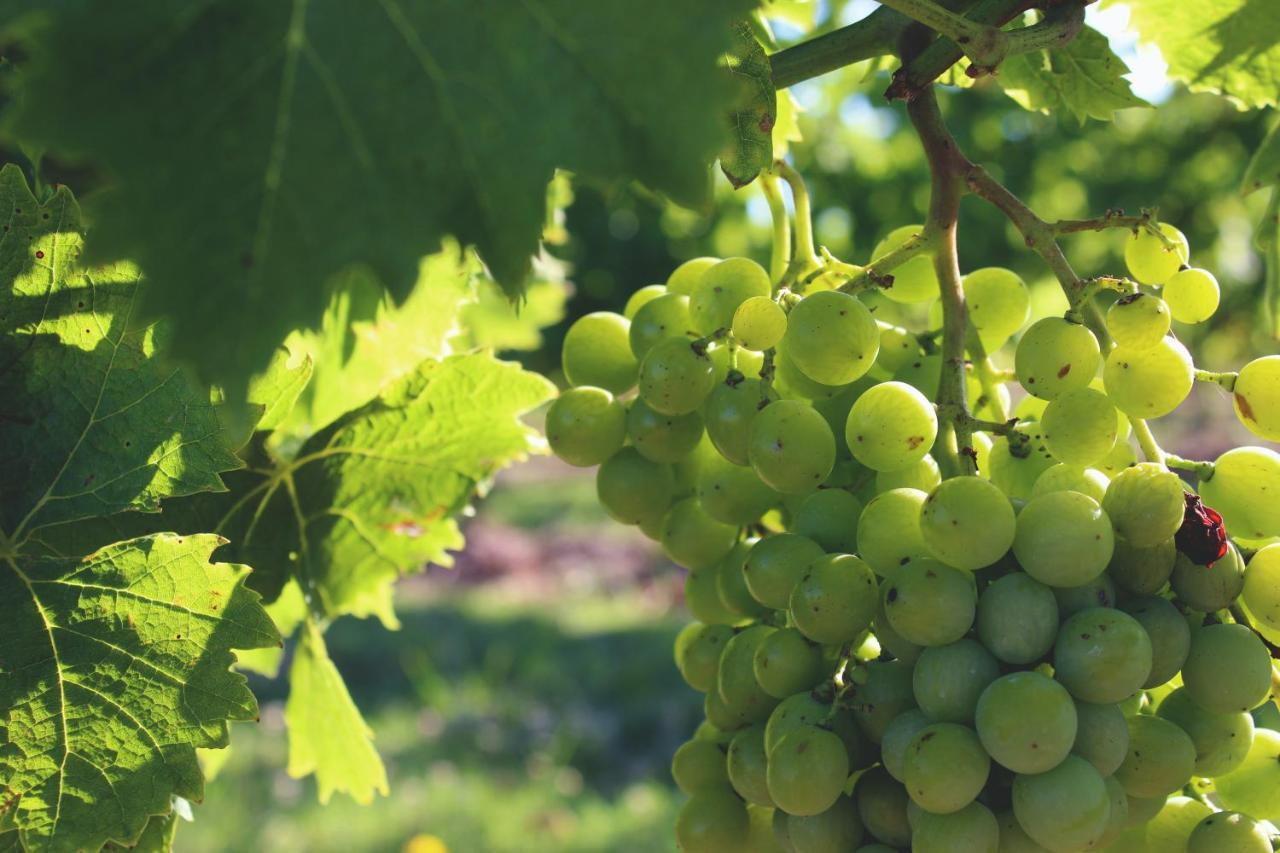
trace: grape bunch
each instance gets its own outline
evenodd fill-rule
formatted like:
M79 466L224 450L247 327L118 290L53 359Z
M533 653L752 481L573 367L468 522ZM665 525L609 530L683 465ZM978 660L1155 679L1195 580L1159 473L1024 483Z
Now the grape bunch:
M567 389L547 412L550 448L572 466L597 466L598 499L614 520L639 527L687 572L685 600L695 620L675 640L675 662L688 685L704 694L705 721L675 753L671 772L687 799L674 830L680 849L692 853L731 851L976 853L1089 850L1266 853L1280 808L1280 713L1274 703L1270 641L1280 641L1280 454L1263 447L1234 448L1212 462L1192 462L1157 449L1146 422L1176 410L1198 379L1229 387L1238 419L1261 439L1280 440L1280 356L1261 357L1233 375L1199 372L1170 327L1210 318L1220 298L1213 274L1190 266L1186 238L1168 225L1136 227L1124 246L1130 278L1106 313L1104 341L1074 313L1031 320L1028 287L1008 268L977 268L962 279L970 332L963 366L968 440L935 402L947 367L930 333L913 333L896 320L926 317L940 286L927 253L909 258L871 288L849 293L850 275L815 274L781 287L750 258L694 258L631 297L623 314L595 313L578 319L563 342ZM876 250L881 257L921 231L914 225L893 232ZM1013 340L1011 370L995 367ZM1176 471L1197 475L1198 495Z

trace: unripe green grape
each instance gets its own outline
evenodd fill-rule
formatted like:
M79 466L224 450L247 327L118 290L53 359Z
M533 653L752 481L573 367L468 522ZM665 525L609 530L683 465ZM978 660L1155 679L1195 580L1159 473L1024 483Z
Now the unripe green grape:
M1121 471L1134 465L1137 461L1137 454L1132 444L1126 439L1117 441L1111 452L1102 460L1095 464L1096 468L1101 471L1109 478L1113 478Z
M729 780L734 790L749 803L771 807L773 803L769 796L766 777L768 761L764 745L764 724L755 724L736 733L730 742L727 757L727 769Z
M799 401L781 400L770 404L758 413L751 423L748 454L752 467L763 481L777 491L787 494L805 494L819 487L831 472L836 456L834 436L825 419L810 406Z
M1242 765L1252 745L1255 728L1253 718L1246 712L1222 714L1211 713L1199 707L1190 697L1185 688L1177 688L1159 704L1157 715L1172 722L1187 734L1196 749L1195 775L1205 777L1214 777L1227 774Z
M717 455L702 464L698 475L697 496L701 505L708 515L717 521L734 526L743 526L756 522L762 515L779 502L780 495L761 482L752 469L735 465Z
M1082 585L1071 587L1054 587L1053 592L1058 604L1061 618L1066 618L1091 607L1116 607L1117 592L1114 584L1104 572L1092 580Z
M754 660L754 670L757 681L765 692L776 698L781 699L811 688L829 674L829 667L824 664L820 647L808 639L796 628L782 628L767 636L757 649Z
M561 459L571 465L583 467L601 464L621 449L626 436L626 413L622 403L614 399L613 395L603 389L583 386L565 391L548 407L545 429L550 448Z
M1046 849L1034 841L1022 828L1013 812L1011 810L996 815L999 831L999 844L997 848L997 853L1045 853Z
M716 689L711 689L704 697L703 712L707 722L719 731L728 734L738 731L747 726L759 721L750 714L747 709L730 707L724 700Z
M620 315L609 312L595 312L580 317L569 329L565 336L562 349L562 369L572 386L595 386L620 395L636 384L638 364L629 346L629 321Z
M1215 460L1212 478L1200 482L1200 493L1205 503L1221 513L1228 531L1238 538L1263 539L1280 535L1280 454L1270 449L1259 447L1239 447L1226 452Z
M783 343L789 359L811 380L828 385L841 385L854 381L866 373L874 363L879 349L879 331L872 315L863 303L853 296L837 291L823 291L805 297L791 309Z
M703 434L702 418L696 411L681 415L668 415L653 410L643 399L634 399L626 412L625 431L631 443L642 456L655 462L672 463L679 461L693 451Z
M640 288L632 293L625 304L623 315L627 320L633 320L637 312L647 303L667 293L667 287L663 284L651 284Z
M724 607L739 619L759 619L769 615L769 610L754 599L746 586L743 568L746 557L753 543L749 541L738 541L727 555L712 568L704 571L715 573L717 592Z
M686 625L677 638L675 652L677 668L688 684L697 691L704 692L714 688L720 657L726 644L733 635L733 630L726 625L700 624Z
M1171 338L1164 338L1152 348L1134 351L1124 347L1118 347L1110 353L1104 366L1103 378L1107 394L1118 409L1132 416L1151 419L1163 416L1173 411L1186 399L1194 383L1194 368L1190 354L1182 344Z
M877 614L873 623L874 637L881 647L882 652L901 662L912 664L918 659L924 648L909 641L896 632L890 623L884 610L884 601L882 595L878 603Z
M1207 566L1193 563L1183 554L1178 554L1170 580L1174 593L1183 603L1196 610L1204 612L1212 612L1230 607L1243 590L1245 581L1245 564L1236 546L1228 544L1227 554Z
M1109 485L1102 506L1118 535L1124 537L1129 544L1141 548L1152 547L1172 538L1182 524L1185 512L1185 494L1180 478L1157 463L1139 463L1115 475Z
M677 817L675 833L680 849L686 853L733 853L741 850L749 829L746 806L731 790L703 791L693 796L685 803Z
M603 463L598 470L596 479L598 500L611 517L624 524L637 524L663 517L671 503L675 490L675 478L670 466L645 459L633 448L624 447Z
M1014 778L1012 794L1014 812L1020 825L1033 840L1052 851L1070 851L1083 849L1095 844L1107 829L1110 812L1110 796L1103 778L1090 764L1077 756L1069 755L1053 769L1039 774L1020 774Z
M981 694L976 703L975 725L982 745L996 762L1017 773L1041 773L1056 767L1071 751L1077 734L1077 715L1071 696L1059 683L1037 672L1030 671L1009 674L994 680Z
M816 543L805 537L788 533L783 533L759 539L748 554L744 566L744 573L748 587L754 597L763 604L773 609L784 609L788 607L792 590L812 562L824 555L823 549Z
M1189 268L1176 273L1168 279L1162 290L1162 295L1168 306L1173 319L1183 323L1193 324L1204 322L1216 312L1220 298L1220 289L1216 278L1207 270L1196 268Z
M1030 313L1030 300L1026 285L1016 273L1005 268L988 267L975 270L964 276L962 282L969 318L988 350L997 348L1026 323Z
M1056 638L1059 620L1057 603L1051 589L1023 573L1013 573L993 582L984 589L977 606L977 633L982 642L994 656L1006 663L1024 665L1040 659L1051 649Z
M754 676L754 658L760 645L775 629L761 625L753 625L738 632L726 645L718 667L716 690L727 706L740 712L751 722L764 722L777 704L777 700L764 692Z
M914 558L899 567L883 585L886 616L894 629L906 639L921 646L945 645L961 638L973 623L976 607L976 595L971 577L963 572L932 560Z
M997 438L989 454L986 468L990 481L1010 499L1029 500L1039 477L1058 462L1050 452L1044 439L1043 430L1037 421L1019 422L1014 431L1017 435L1014 442L1003 436ZM1026 455L1015 455L1014 448Z
M887 845L894 847L904 847L910 845L911 831L906 812L909 799L904 787L881 768L873 768L858 778L854 791L854 797L857 803L860 818L870 835Z
M700 406L715 387L715 370L709 357L697 353L687 338L666 338L655 344L644 358L640 368L639 390L641 398L655 411L666 414L679 415L692 412Z
M1180 230L1166 223L1159 223L1158 228L1172 244L1167 246L1162 239L1144 228L1136 229L1125 242L1124 254L1126 265L1134 278L1143 284L1158 285L1167 281L1189 260L1189 248L1187 240Z
M1160 591L1170 578L1177 554L1175 542L1171 537L1148 547L1135 546L1122 536L1116 535L1112 559L1108 567L1108 574L1120 588L1137 595L1150 595Z
M1129 748L1124 761L1114 775L1132 797L1152 797L1171 794L1189 781L1195 769L1196 750L1189 736L1177 725L1165 719L1145 714L1129 717Z
M1117 438L1117 411L1105 394L1091 388L1085 387L1064 392L1049 402L1040 421L1049 451L1061 462L1081 466L1091 465L1106 455L1113 447Z
M872 570L860 558L846 554L831 554L819 558L811 563L791 593L789 611L796 626L808 639L825 644L837 644L851 641L869 627L875 615L878 591Z
M864 830L858 815L857 806L852 797L842 795L830 808L820 814L809 816L788 816L787 821L789 838L795 853L841 853L855 849L864 836Z
M691 572L685 577L684 592L685 606L694 619L709 625L724 626L734 625L741 621L741 617L726 607L719 591L719 572L711 569L695 572Z
M682 792L691 796L703 791L723 790L730 785L726 767L726 754L724 746L716 741L694 739L684 743L674 753L671 769L672 777Z
M1253 743L1243 763L1235 770L1214 780L1216 793L1223 806L1229 809L1262 816L1266 819L1272 819L1280 814L1280 732L1259 728L1255 730Z
M893 284L884 291L884 295L895 302L906 303L926 302L938 296L939 288L931 257L923 253L892 269ZM921 233L924 227L920 225L906 225L893 230L877 244L872 255L873 262L899 247L909 239Z
M1147 827L1173 798L1163 796L1150 798L1137 798L1127 795L1129 810L1127 822L1130 833L1136 828L1142 830L1144 834ZM1197 800L1193 800L1198 805L1205 805ZM1145 842L1145 838L1140 837L1136 840ZM1144 846L1139 850L1146 851L1148 847ZM1127 741L1127 722L1126 724L1126 743Z
M1112 703L1120 701L1136 692L1146 682L1152 667L1152 648L1150 639L1138 621L1128 614L1112 608L1091 608L1075 614L1062 623L1055 643L1053 661L1056 678L1079 700L1097 703Z
M747 378L733 385L721 383L710 394L703 410L706 433L715 447L725 459L738 465L749 465L748 452L750 423L761 409L763 401L776 399L778 395L770 389L766 390L758 379Z
M920 517L920 529L924 543L934 557L955 568L972 571L992 564L1005 554L1013 543L1016 529L1015 514L1007 497L992 483L974 476L961 476L942 482L926 499Z
M1247 815L1235 812L1217 812L1203 819L1192 832L1187 843L1187 853L1269 853L1273 850L1270 832L1260 823Z
M876 363L890 373L894 373L923 355L916 334L904 328L883 322L877 321L880 334L880 343Z
M688 308L689 302L688 297L673 293L666 293L653 299L638 309L629 329L629 345L636 358L642 361L655 344L668 338L689 339L693 330Z
M1000 829L994 814L985 806L978 802L971 802L961 810L943 815L926 812L921 815L912 837L912 850L918 853L998 853L1000 841Z
M781 340L787 329L787 317L780 305L767 295L751 296L741 303L733 315L731 328L734 338L745 348L755 351L761 351L774 347Z
M860 730L872 741L879 742L893 719L915 705L912 680L913 676L912 666L901 661L871 661L865 665L849 693L853 715Z
M826 552L853 553L857 550L857 526L863 507L859 499L846 490L837 488L824 488L804 498L792 515L789 531L809 538L818 543Z
M962 639L948 645L926 648L917 660L913 675L913 692L918 705L932 720L943 722L972 723L979 698L986 687L1000 675L999 663L984 647L974 640Z
M1078 492L1060 491L1033 498L1017 517L1013 551L1023 569L1036 580L1054 587L1075 587L1088 583L1104 572L1111 558L1114 545L1114 535L1109 518L1095 500Z
M1205 710L1215 713L1231 713L1250 710L1265 701L1270 688L1271 670L1270 655L1261 640L1247 627L1236 624L1217 624L1201 628L1193 633L1190 651L1182 670L1182 678L1189 697Z
M915 358L894 372L893 380L909 384L930 399L936 398L940 381L942 366L941 356L937 353ZM983 394L981 383L970 364L964 367L965 379L966 397L973 405ZM1008 404L1008 392L1001 384L998 389L1004 403ZM988 414L984 408L975 406L975 414L982 416Z
M1156 853L1168 850L1185 851L1191 834L1201 820L1213 813L1212 807L1198 799L1182 796L1168 797L1163 807L1149 822L1145 828L1145 853Z
M1270 629L1280 631L1280 544L1272 544L1261 549L1254 554L1247 565L1244 588L1241 594L1244 603L1258 623Z
M1103 777L1109 777L1120 766L1128 752L1129 733L1126 717L1117 704L1099 704L1076 701L1074 702L1077 722L1075 739L1070 751L1089 762Z
M908 467L927 454L937 435L938 423L933 404L913 387L901 382L892 381L878 384L867 390L853 403L846 422L844 436L855 459L875 471L893 471Z
M911 465L897 470L877 472L875 480L875 491L881 493L900 488L909 488L929 493L941 483L941 473L937 462L930 454L926 454Z
M849 773L848 757L842 741L832 732L812 726L803 726L785 735L769 753L768 770L768 790L777 807L791 815L817 815L829 809L839 798Z
M1166 683L1177 674L1185 662L1190 649L1191 633L1185 617L1173 604L1166 599L1152 595L1144 595L1127 600L1122 609L1131 616L1142 626L1150 641L1152 650L1152 667L1147 679L1141 686L1145 689L1150 689Z
M674 269L667 279L666 285L668 292L689 296L694 292L703 274L713 266L720 262L720 258L710 257L698 257L683 262Z
M1168 305L1161 297L1139 292L1120 297L1108 310L1106 318L1107 328L1115 343L1133 351L1138 351L1155 346L1167 335L1171 324L1171 313Z
M849 388L849 384L829 385L814 381L796 365L787 348L786 338L776 349L774 386L782 397L793 399L797 398L817 401L839 396Z
M1110 845L1122 835L1128 825L1128 805L1129 799L1122 785L1112 777L1105 777L1104 782L1109 796L1110 806L1108 821L1103 833L1095 843L1096 847L1100 849L1110 849Z
M904 765L907 749L918 733L932 725L935 721L918 708L911 708L898 714L885 729L880 742L881 756L880 760L882 765L895 779L902 781L904 777Z
M1045 470L1036 480L1031 493L1032 498L1058 491L1072 491L1087 495L1099 503L1103 500L1110 481L1103 473L1094 468L1085 468L1059 463Z
M766 751L772 752L786 735L800 728L808 726L817 726L834 732L844 745L845 751L851 758L851 765L863 766L863 753L869 751L856 723L849 711L834 706L832 693L815 690L810 690L790 696L778 703L769 717L765 732Z
M958 811L973 801L985 785L990 771L990 759L975 732L968 727L953 723L936 723L920 731L908 746L903 764L903 781L912 800L928 812L947 814Z
M730 552L737 538L737 527L716 520L709 516L695 497L681 499L668 510L663 522L661 534L661 543L664 553L673 561L695 572L713 566Z
M1271 441L1280 441L1280 355L1273 355L1252 360L1240 370L1235 382L1233 392L1234 407L1238 418L1255 435Z
M702 335L710 335L720 329L727 329L731 327L736 309L747 299L758 296L768 298L773 290L767 271L750 258L737 257L723 260L705 270L690 295L689 311L695 331Z
M1059 317L1048 317L1035 322L1019 340L1015 353L1015 373L1026 392L1050 401L1066 390L1086 387L1096 374L1101 358L1099 345L1092 332L1086 327Z
M907 488L901 488L884 492L873 498L863 510L857 524L857 538L860 554L878 575L886 578L909 558L925 556L929 553L921 534L919 518L927 496L923 491Z

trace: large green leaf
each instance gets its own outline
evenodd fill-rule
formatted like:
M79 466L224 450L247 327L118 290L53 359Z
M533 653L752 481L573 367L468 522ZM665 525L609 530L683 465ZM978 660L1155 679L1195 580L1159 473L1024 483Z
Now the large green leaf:
M195 748L227 745L227 720L253 720L258 706L241 676L230 671L235 649L274 645L281 641L255 594L244 587L247 567L208 560L221 540L212 535L188 536L161 534L114 544L84 558L25 558L11 554L0 561L0 761L5 800L26 848L58 851L95 850L110 840L128 844L138 839L151 816L168 813L172 795L198 800L204 791Z
M100 257L131 257L161 286L149 290L146 308L176 318L175 350L217 377L242 380L259 368L290 329L318 321L331 276L358 262L372 269L397 298L409 292L419 257L434 251L446 233L477 247L501 284L518 293L543 226L546 184L557 166L609 181L633 177L687 205L707 200L708 167L723 142L732 86L715 61L730 45L730 24L755 5L751 0L607 0L585 3L574 0L309 0L290 2L174 0L167 3L116 3L108 15L94 2L35 3L9 27L26 57L7 128L24 145L94 162L115 179L115 190L102 196L92 250Z
M748 22L740 22L735 28L735 43L723 59L738 88L733 109L729 111L730 137L720 156L721 169L735 187L742 187L754 180L759 172L770 167L773 160L772 131L777 121L777 100L769 59Z
M1247 107L1275 106L1280 95L1280 3L1269 0L1123 0L1131 11L1131 20L1140 40L1157 45L1169 67L1169 76L1186 83L1194 90L1220 93Z

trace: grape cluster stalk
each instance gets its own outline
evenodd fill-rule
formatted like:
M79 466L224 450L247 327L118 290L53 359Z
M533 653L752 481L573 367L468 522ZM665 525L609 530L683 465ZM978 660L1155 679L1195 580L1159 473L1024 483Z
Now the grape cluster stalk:
M571 387L550 407L545 425L551 449L572 466L597 466L598 499L614 520L639 527L686 571L685 600L694 619L675 640L675 661L688 686L704 694L705 720L673 756L672 774L687 798L674 830L679 848L690 853L730 851L980 853L984 851L1269 852L1280 809L1280 723L1272 652L1280 638L1280 454L1260 446L1235 448L1210 461L1183 459L1160 448L1147 421L1174 413L1198 381L1221 385L1242 424L1261 439L1280 441L1280 355L1261 356L1230 375L1197 370L1174 325L1202 323L1218 309L1219 288L1212 272L1195 266L1184 234L1150 213L1046 224L959 152L927 91L908 106L933 168L933 198L927 222L892 229L863 267L814 249L804 184L785 162L763 180L777 226L771 272L749 258L695 258L633 294L622 314L600 312L578 319L564 340L563 369ZM1071 305L1065 315L1032 317L1027 285L1011 270L986 266L960 274L956 249L959 197L973 192L1005 212L1059 279ZM1116 227L1129 274L1078 278L1056 242L1061 234ZM776 181L781 178L795 195L794 246ZM882 317L934 316L916 331Z

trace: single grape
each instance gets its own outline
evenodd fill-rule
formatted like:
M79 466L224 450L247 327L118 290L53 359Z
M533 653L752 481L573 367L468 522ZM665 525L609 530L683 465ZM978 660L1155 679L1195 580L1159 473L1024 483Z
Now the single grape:
M877 471L893 471L905 468L920 460L932 446L938 430L937 417L932 403L916 389L904 383L892 381L876 385L866 391L853 403L846 422L844 435L854 458L864 465Z
M665 293L642 306L631 321L629 332L629 345L636 358L642 361L654 345L665 339L674 338L689 340L692 334L692 325L689 313L689 297L673 293Z
M1012 810L996 815L999 831L999 844L997 848L998 853L1045 853L1046 849L1034 841L1022 828Z
M790 533L782 533L760 539L749 552L744 567L744 573L749 590L758 601L772 609L786 609L789 605L792 591L811 563L825 555L823 549L811 539Z
M1125 539L1130 545L1142 548L1152 547L1172 538L1182 524L1185 513L1184 488L1178 476L1156 463L1147 462L1135 465L1117 474L1110 483L1102 505L1117 534Z
M754 297L769 297L773 289L767 271L750 258L737 257L723 260L705 270L689 295L689 313L695 330L701 335L710 335L720 329L730 329L737 309L745 300Z
M1096 374L1101 358L1099 345L1093 333L1086 327L1059 317L1048 317L1038 321L1028 328L1018 343L1015 353L1015 371L1019 381L1027 392L1050 401L1066 390L1086 387Z
M629 321L623 316L609 312L594 312L581 317L572 324L565 336L562 349L562 366L569 383L574 386L595 386L619 395L635 385L638 366L628 341Z
M759 646L775 629L761 625L753 625L738 632L726 645L719 664L716 690L726 706L741 714L750 722L764 722L779 701L764 692L755 678L754 669L754 659Z
M1163 718L1142 714L1128 718L1129 746L1125 759L1114 775L1132 797L1152 797L1170 794L1179 789L1189 781L1195 768L1196 751L1191 739L1179 726Z
M901 369L922 356L918 339L915 334L904 328L877 321L880 334L880 343L876 363L891 374Z
M1112 777L1105 777L1104 782L1108 792L1110 808L1107 825L1099 839L1093 844L1096 849L1111 849L1110 845L1118 839L1124 832L1128 823L1128 805L1129 799L1122 785Z
M854 717L860 730L872 741L879 742L893 719L906 710L914 706L912 666L900 661L870 661L858 674L860 680L855 680L848 696Z
M727 756L727 774L733 789L749 803L770 807L774 805L769 795L766 776L768 762L764 742L764 724L756 724L740 731L734 735L729 745Z
M1106 475L1094 468L1084 468L1058 463L1045 470L1036 480L1031 493L1032 498L1057 491L1073 491L1089 496L1101 504L1110 481Z
M1170 580L1173 591L1181 601L1192 608L1206 613L1231 607L1244 588L1246 571L1244 562L1238 550L1229 544L1226 555L1207 566L1195 564L1183 554L1178 553Z
M811 688L829 674L829 667L824 663L820 647L808 639L796 628L782 628L767 636L757 649L754 661L755 676L762 689L771 696L781 699Z
M1138 798L1127 796L1129 808L1127 824L1131 831L1135 828L1140 828L1145 833L1147 826L1164 808L1171 798L1163 796L1148 798ZM1126 724L1126 739L1127 737L1127 722ZM1144 845L1140 850L1146 850ZM1200 805L1199 801L1193 801Z
M1000 829L994 814L985 806L978 802L972 802L959 811L943 815L924 812L916 824L912 839L912 850L916 853L1000 853Z
M759 480L752 469L736 465L716 455L702 465L698 475L697 495L699 502L708 515L717 521L735 526L743 526L756 522L762 515L779 502L781 496Z
M1061 462L1081 466L1088 466L1103 458L1113 447L1117 438L1117 411L1105 394L1087 387L1063 392L1050 402L1043 413L1041 424L1049 451Z
M1070 754L1052 770L1036 774L1020 774L1015 777L1012 790L1013 809L1021 828L1037 843L1053 851L1067 851L1084 849L1096 843L1107 829L1110 815L1110 796L1103 778L1087 761Z
M694 619L709 625L724 626L732 625L741 621L741 616L727 608L720 593L719 572L714 568L690 573L685 577L684 592L684 599L686 607Z
M1270 449L1258 447L1240 447L1228 451L1216 459L1212 478L1201 481L1199 491L1205 503L1221 513L1228 531L1237 538L1264 539L1280 535L1280 454Z
M625 304L623 315L627 320L633 320L637 312L647 303L667 293L667 287L663 284L651 284L640 288L632 293Z
M1151 595L1141 595L1125 601L1123 610L1134 618L1143 628L1151 642L1152 652L1152 669L1142 688L1149 689L1166 683L1178 673L1184 664L1190 649L1191 633L1185 617L1173 604L1166 599Z
M741 850L748 833L748 818L745 804L729 789L700 792L691 797L681 809L676 822L676 838L680 849L689 853L730 853Z
M982 745L995 761L1016 773L1040 773L1054 768L1071 752L1077 733L1076 709L1067 690L1054 680L1034 671L1014 673L995 679L984 690L976 703L975 724Z
M1217 624L1201 628L1193 633L1190 651L1181 673L1189 697L1207 711L1215 713L1230 713L1250 710L1263 702L1268 695L1271 679L1270 655L1261 640L1247 627L1236 624Z
M1105 459L1095 465L1109 478L1113 478L1121 471L1137 463L1137 455L1132 443L1126 440L1118 440L1115 446Z
M927 454L913 464L898 470L877 472L875 479L875 492L881 493L900 488L907 488L919 490L928 493L941 483L941 473L937 462L931 455Z
M702 274L710 268L720 262L720 258L708 257L698 257L686 261L677 266L668 277L666 287L669 292L688 296L692 294L701 278Z
M1030 301L1028 289L1020 277L1011 270L997 267L987 267L975 270L964 276L962 280L969 320L977 330L984 346L989 352L997 349L1026 323L1030 315Z
M997 438L988 456L986 468L979 464L979 471L986 471L989 480L1011 499L1029 500L1039 477L1058 462L1049 451L1041 425L1036 421L1020 422L1014 429L1014 437L1001 436Z
M812 380L828 385L841 385L858 379L874 364L879 348L879 331L872 315L863 303L853 296L837 291L823 291L805 297L791 310L783 343L788 356L801 371Z
M622 403L614 399L613 395L603 389L584 386L567 390L556 399L547 410L545 429L549 446L559 458L571 465L584 467L601 464L617 452L622 446L626 436L626 413Z
M731 551L712 568L703 571L707 573L714 572L716 579L716 590L724 608L738 619L761 619L771 612L752 597L746 585L743 568L746 557L754 541L736 541Z
M1107 515L1094 499L1077 492L1060 491L1033 498L1018 516L1013 551L1023 569L1036 580L1054 587L1075 587L1091 582L1105 571L1113 553L1114 535Z
M1014 511L1007 497L992 483L974 476L961 476L942 482L926 499L920 517L920 529L924 543L934 557L955 568L972 571L992 564L1006 553L1014 541L1016 526Z
M1280 544L1271 544L1257 551L1249 561L1246 569L1244 589L1241 593L1244 603L1257 621L1267 628L1280 631Z
M706 433L715 447L724 458L738 465L749 465L748 453L750 424L767 400L776 400L776 393L764 387L758 379L747 378L733 384L720 383L710 394L703 409Z
M1168 538L1148 547L1135 546L1122 536L1116 535L1112 559L1108 568L1108 574L1117 585L1128 592L1140 595L1154 594L1162 589L1171 575L1177 553L1173 537Z
M774 385L780 396L790 399L804 399L815 401L839 396L851 387L847 384L830 385L814 381L796 365L787 348L786 337L778 346L776 351Z
M1106 393L1117 408L1131 416L1150 419L1167 415L1179 406L1187 397L1194 383L1194 367L1190 354L1182 344L1171 338L1164 338L1152 348L1138 350L1118 346L1108 356L1102 372Z
M730 785L726 768L726 752L723 744L712 740L694 739L683 743L674 754L671 768L672 776L683 793L691 796L702 791L722 791Z
M932 560L913 558L898 568L883 585L885 612L892 627L907 640L922 646L946 645L961 638L972 625L976 607L976 596L971 576Z
M917 661L913 674L913 692L918 705L933 721L946 722L972 723L980 695L1000 674L999 662L984 647L974 640L962 639L950 644L924 649Z
M985 785L990 771L990 759L976 733L967 726L951 723L935 723L917 733L908 746L903 763L903 780L910 797L925 810L939 815L958 811L973 801Z
M1280 441L1280 355L1271 355L1250 361L1239 372L1233 388L1234 407L1239 420L1254 434L1271 441Z
M899 661L913 664L923 651L923 647L909 641L898 633L889 622L884 609L884 599L882 595L878 601L877 614L873 622L873 630L875 638L881 647L882 652Z
M671 507L664 518L661 531L661 543L664 553L673 561L693 571L698 571L714 565L731 551L737 538L737 527L716 520L708 515L696 498L691 497L680 500Z
M1102 776L1109 777L1120 766L1128 752L1129 732L1125 716L1118 704L1096 704L1077 701L1075 703L1077 724L1075 739L1070 751L1091 763Z
M1104 571L1088 583L1072 587L1054 587L1053 592L1058 605L1061 618L1066 618L1080 611L1094 607L1116 607L1116 587Z
M881 764L896 780L903 781L904 765L907 749L918 733L936 722L918 708L912 708L904 711L896 716L885 729L880 742Z
M850 756L850 767L862 768L871 762L870 749L850 711L833 706L833 697L830 691L812 690L792 695L781 701L771 714L766 725L765 738L766 750L772 752L784 736L797 729L808 726L816 726L834 732L844 745L845 751Z
M751 424L748 454L753 469L766 484L783 494L804 494L818 488L831 472L836 457L834 436L825 419L809 405L792 399L772 403L759 412Z
M675 652L677 668L690 686L701 693L714 688L719 662L724 646L733 635L732 629L725 625L715 625L691 623L682 630L676 639Z
M787 816L788 838L795 853L839 853L854 850L862 840L865 834L854 799L849 796L841 796L830 808L820 814L809 816Z
M926 302L938 296L939 288L931 257L926 254L920 254L888 271L893 278L892 285L883 292L892 301L903 303L915 303ZM906 225L893 230L878 243L872 255L872 263L897 248L923 231L923 225Z
M761 351L775 347L785 334L787 327L787 317L780 305L767 295L750 296L739 305L733 316L731 327L735 339L745 348L755 351Z
M1236 812L1219 812L1210 815L1202 820L1191 833L1186 849L1188 853L1272 853L1271 833L1260 823L1247 815Z
M834 733L812 726L804 726L787 733L769 753L767 776L769 793L777 807L792 815L817 815L832 807L839 798L849 773L848 757L842 741Z
M1126 241L1124 251L1126 265L1134 278L1143 284L1158 285L1167 281L1189 260L1189 248L1187 240L1180 230L1166 223L1159 223L1158 227L1170 244L1145 228L1136 229Z
M845 489L823 488L804 498L792 514L789 531L812 539L828 552L853 553L857 550L857 525L864 508L858 498Z
M737 731L759 720L753 717L747 709L730 707L724 700L718 691L713 689L705 695L703 706L704 715L708 723L721 732L730 733Z
M1211 713L1199 707L1188 695L1185 688L1177 688L1159 704L1157 715L1174 723L1190 737L1196 752L1195 775L1205 777L1214 777L1227 774L1242 765L1252 745L1255 729L1254 719L1246 712L1222 714Z
M651 408L660 413L675 415L687 414L699 408L715 387L715 371L710 358L697 352L686 338L666 338L656 343L649 351L640 366L639 395Z
M928 552L922 537L919 520L927 495L917 489L901 488L881 493L871 500L863 510L857 524L857 540L860 554L878 575L886 578L909 558L925 556Z
M858 778L854 791L860 817L869 834L885 844L894 847L904 847L910 845L911 829L906 812L909 799L904 787L881 768L873 768Z
M1280 732L1258 728L1244 762L1235 770L1214 780L1216 792L1223 806L1229 809L1263 816L1265 820L1280 817Z
M633 448L624 447L603 463L598 470L596 479L598 500L611 517L624 524L638 524L662 518L666 513L675 492L675 478L670 466L645 459Z
M915 359L895 371L893 379L910 385L916 388L928 398L936 398L942 370L942 357L936 353ZM971 365L965 365L965 376L966 399L976 403L983 395L982 386ZM1001 384L1000 389L1002 402L1007 406L1009 402L1007 392ZM987 410L980 406L974 412L980 416L991 416Z
M1110 608L1091 608L1071 616L1061 625L1054 649L1055 676L1077 699L1097 703L1111 703L1118 702L1134 693L1147 681L1152 665L1152 643L1139 622L1124 612Z
M1185 851L1191 834L1202 819L1213 813L1212 807L1197 799L1182 796L1168 797L1162 808L1149 822L1145 828L1145 843L1144 853L1156 853L1169 850Z
M625 433L631 443L642 456L656 462L673 463L679 461L693 451L703 435L702 418L696 411L681 415L662 414L654 410L641 399L633 400L625 415Z
M1171 313L1165 301L1157 296L1139 292L1123 296L1114 303L1108 311L1106 319L1108 331L1117 345L1136 351L1150 348L1159 343L1169 331L1171 323Z
M860 558L846 554L829 554L812 561L792 592L790 598L790 614L797 628L807 637L816 642L830 644L849 642L869 628L876 611L878 590L872 570Z
M1057 634L1059 619L1057 603L1051 589L1022 572L1005 576L987 586L980 597L977 607L977 632L982 643L1002 662L1014 664L1027 664L1040 659L1052 648Z
M1207 270L1196 268L1189 268L1176 273L1168 279L1163 288L1162 294L1168 306L1173 319L1183 323L1194 324L1204 322L1216 312L1220 299L1220 289L1216 278Z

